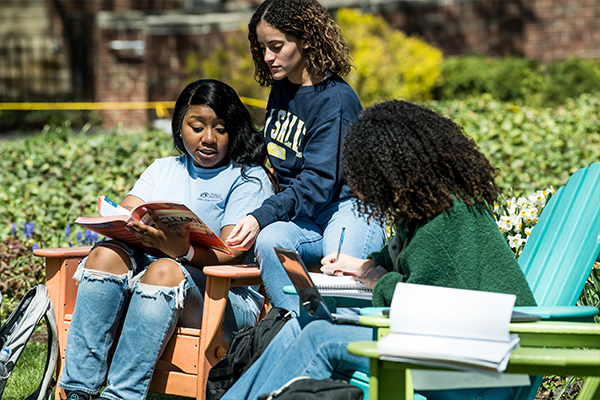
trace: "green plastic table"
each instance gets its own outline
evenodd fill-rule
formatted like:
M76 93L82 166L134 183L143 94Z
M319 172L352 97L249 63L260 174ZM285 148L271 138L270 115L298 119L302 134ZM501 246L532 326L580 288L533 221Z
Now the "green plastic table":
M519 334L521 346L512 353L505 373L523 373L531 375L548 375L553 374L565 376L572 375L589 377L577 399L600 399L600 324L569 322L539 321L532 323L510 323L510 332ZM441 368L403 363L379 359L376 340L349 343L348 350L351 354L370 358L370 390L369 395L371 400L384 399L412 399L414 390L408 369L426 369L441 370ZM389 334L389 321L386 317L370 316L362 316L359 321L364 325L376 327L375 339Z

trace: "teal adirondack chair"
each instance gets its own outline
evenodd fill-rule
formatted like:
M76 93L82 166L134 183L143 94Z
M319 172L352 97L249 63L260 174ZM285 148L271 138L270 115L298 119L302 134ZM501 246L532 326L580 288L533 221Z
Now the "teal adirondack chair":
M578 170L570 178L567 185L557 190L544 209L526 244L518 261L524 273L539 307L515 307L515 310L539 315L544 319L568 321L590 320L598 313L598 309L590 306L580 307L575 306L594 264L600 253L600 162L595 162L590 167ZM539 376L532 379L532 386L520 388L515 400L529 400L534 399L543 377Z
M573 321L593 320L599 309L593 307L577 307L576 303L595 262L600 256L600 162L595 162L588 168L580 169L571 176L566 186L558 189L547 204L530 236L518 261L531 288L538 307L514 307L518 311L539 315L544 320ZM531 377L532 383L530 387L521 387L515 396L515 400L533 400L543 377ZM592 378L587 387L598 385L598 378Z

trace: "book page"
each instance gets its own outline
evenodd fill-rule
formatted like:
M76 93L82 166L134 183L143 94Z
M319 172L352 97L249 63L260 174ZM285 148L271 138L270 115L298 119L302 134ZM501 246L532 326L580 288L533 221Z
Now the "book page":
M395 290L390 310L390 328L392 332L417 335L426 335L509 342L509 325L516 295L449 288L403 283L398 283Z
M487 365L491 364L495 366L502 363L505 358L517 345L519 341L518 335L511 335L510 340L505 342L452 338L435 336L410 335L391 333L378 342L378 351L383 355L442 362L460 362L477 365Z
M123 215L130 216L130 211L121 206L109 199L100 193L98 201L98 210L101 216L106 217L119 215Z

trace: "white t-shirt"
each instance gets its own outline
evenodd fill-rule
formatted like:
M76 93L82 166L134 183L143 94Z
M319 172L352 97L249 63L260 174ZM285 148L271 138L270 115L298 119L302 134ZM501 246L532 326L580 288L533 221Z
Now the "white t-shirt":
M128 195L133 195L141 199L145 202L150 201L168 200L182 202L195 213L218 235L223 227L229 225L234 225L245 216L262 205L264 200L274 194L272 185L265 171L259 166L251 167L246 170L246 175L258 179L244 179L241 174L241 166L232 162L221 168L211 169L196 167L191 157L184 155L177 157L168 157L155 160L142 174Z
M246 176L259 179L246 179L241 176L241 166L233 162L221 168L211 169L196 167L191 157L187 155L176 157L168 157L155 160L142 174L128 195L133 195L143 200L144 202L166 200L182 202L195 213L219 236L223 226L234 225L245 216L262 205L263 201L274 194L272 184L264 170L258 166L246 168ZM231 290L241 295L256 314L259 312L257 304L262 300L262 296L257 292L256 288L235 287ZM249 253L244 262L248 263L253 261L253 254Z

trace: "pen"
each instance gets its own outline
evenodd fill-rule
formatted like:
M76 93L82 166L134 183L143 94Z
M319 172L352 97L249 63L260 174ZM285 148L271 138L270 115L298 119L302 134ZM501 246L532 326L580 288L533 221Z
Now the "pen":
M336 258L336 262L338 262L342 245L344 239L345 231L346 227L342 227L342 229L339 244Z

